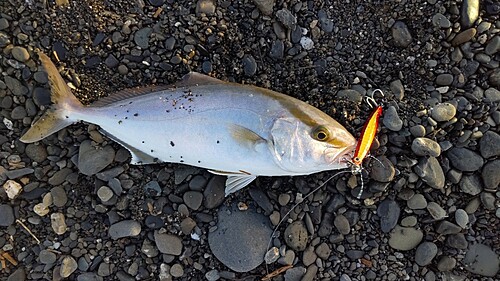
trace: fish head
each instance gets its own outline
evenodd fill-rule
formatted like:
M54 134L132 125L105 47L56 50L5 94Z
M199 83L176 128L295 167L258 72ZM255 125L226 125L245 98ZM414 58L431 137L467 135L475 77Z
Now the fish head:
M272 139L272 150L276 161L282 169L296 175L303 174L310 174L322 171L340 169L346 168L350 166L350 162L356 145L356 139L339 123L327 115L321 112L318 116L314 116L314 122L305 122L299 118L292 116L293 117L280 118L276 120L271 131Z

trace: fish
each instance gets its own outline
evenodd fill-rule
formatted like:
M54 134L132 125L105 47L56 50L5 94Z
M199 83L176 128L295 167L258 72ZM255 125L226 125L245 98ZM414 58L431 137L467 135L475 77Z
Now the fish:
M73 94L48 56L39 51L38 56L47 74L51 91L51 107L21 136L20 141L27 143L37 142L70 125L81 121L99 126L103 134L129 150L131 154L131 164L140 165L167 162L184 164L204 168L214 174L226 176L225 189L226 196L247 186L259 176L290 176L307 175L323 171L347 168L356 143L355 139L344 126L325 113L307 103L281 93L256 86L227 82L195 72L188 73L179 81L170 85L145 86L123 90L100 99L88 106L84 106Z

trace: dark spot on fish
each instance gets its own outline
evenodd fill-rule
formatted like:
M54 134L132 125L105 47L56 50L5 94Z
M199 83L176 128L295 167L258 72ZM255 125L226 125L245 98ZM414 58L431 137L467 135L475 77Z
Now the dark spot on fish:
M180 156L181 160L183 157L184 156Z
M123 122L124 121L120 120L119 119L118 124L122 124Z
M153 149L150 150L152 154L154 151Z
M221 143L219 142L221 141L217 140L217 144Z
M126 117L123 119L128 119L128 117Z
M67 119L70 117L66 116L64 117Z
M137 116L140 114L136 113L133 115L137 117Z
M202 162L198 160L197 162L200 163Z
M130 101L129 104L132 104L134 102Z
M145 142L143 139L142 143L144 144Z
M171 110L166 110L167 113L171 112L169 111Z
M127 113L129 113L129 110L126 110Z
M170 144L173 148L175 145L173 141L170 141Z
M184 163L184 160L180 160L180 163Z

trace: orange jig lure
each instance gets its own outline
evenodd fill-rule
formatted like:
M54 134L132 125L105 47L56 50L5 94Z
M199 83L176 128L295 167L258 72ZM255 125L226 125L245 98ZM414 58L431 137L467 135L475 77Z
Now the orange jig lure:
M373 111L364 125L359 139L352 160L353 166L355 173L360 171L363 160L365 159L369 152L377 132L379 124L379 118L383 111L381 106L377 106L375 110Z

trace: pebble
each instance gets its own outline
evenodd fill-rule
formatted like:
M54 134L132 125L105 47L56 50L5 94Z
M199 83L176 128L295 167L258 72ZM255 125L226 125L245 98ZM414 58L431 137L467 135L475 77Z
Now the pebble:
M301 221L296 221L286 227L284 234L286 244L291 248L297 251L302 251L306 249L308 238L308 234L305 226L303 222Z
M35 162L40 163L44 161L47 157L48 156L47 151L45 147L42 143L36 144L31 143L27 145L25 151L28 157L34 161Z
M279 40L277 40L273 42L270 52L270 57L274 59L279 60L283 59L284 53L284 45L283 41Z
M464 0L460 11L460 21L462 28L468 28L472 27L478 18L479 14L480 0Z
M381 202L377 209L377 214L380 218L381 230L385 233L390 232L396 225L398 221L400 214L400 208L398 204L393 200L387 199Z
M432 21L434 26L442 28L449 28L451 27L451 23L449 19L445 16L440 13L437 13L433 16Z
M197 15L203 14L208 15L213 15L215 12L216 8L215 4L213 0L198 0L196 6L196 11L195 11Z
M328 260L329 256L330 258L331 251L332 251L327 243L324 242L322 243L316 247L315 252L317 255L319 257L323 260Z
M38 257L41 263L46 264L52 264L56 262L57 258L56 254L54 252L46 250L41 250L38 256Z
M65 256L62 261L61 264L59 271L59 273L62 278L66 278L70 276L71 274L75 272L78 267L78 265L74 258L71 256Z
M487 162L483 169L481 174L485 188L496 190L500 184L500 173L497 171L500 171L500 159L499 159Z
M493 211L496 209L495 202L496 200L494 195L488 192L483 192L480 194L480 198L483 205L485 209L492 211Z
M290 30L294 30L297 23L297 20L295 16L287 9L281 9L276 12L276 16L281 23L287 28Z
M390 246L394 249L402 251L406 251L411 250L416 247L421 241L423 237L423 233L422 230L409 227L401 227L398 224L390 234L390 237L388 242Z
M188 191L184 193L183 198L184 202L190 209L194 210L198 210L200 207L202 203L203 199L203 195L201 192L195 191Z
M447 221L442 221L438 226L436 230L436 232L443 235L456 234L461 232L463 230L459 226Z
M463 31L456 35L454 39L450 42L453 46L457 46L461 45L466 42L470 41L476 34L476 29L474 28L470 28L468 29Z
M434 202L429 202L427 205L427 209L428 211L435 220L441 220L447 217L449 217L448 216L445 210L438 204Z
M427 202L425 198L422 194L416 194L410 198L407 202L409 208L415 210L423 209L427 207Z
M453 75L448 73L442 73L444 74L439 74L436 78L435 83L439 86L448 86L452 84L453 80Z
M8 28L9 26L9 21L5 18L0 18L0 30L3 30Z
M109 232L109 236L114 240L115 240L126 237L134 237L139 235L141 231L141 224L138 222L134 220L124 220L113 224L110 226L108 232Z
M346 235L350 233L350 226L349 222L345 216L341 214L342 215L337 215L334 220L334 224L337 229L341 234Z
M134 37L134 41L136 45L143 49L145 49L149 48L149 38L153 31L154 30L150 27L146 27L136 31Z
M499 102L500 100L500 91L494 88L489 88L483 92L485 97L484 101L487 102L492 103Z
M399 131L402 129L403 123L398 114L395 107L393 106L389 106L385 113L383 117L383 122L384 126L388 129L392 131Z
M302 257L302 263L306 266L308 266L314 263L317 257L317 256L314 251L314 247L312 246L308 246L304 251Z
M12 200L18 197L20 193L21 193L23 189L21 185L17 182L13 180L8 180L3 184L3 188L8 198Z
M454 147L448 151L447 156L452 166L461 171L466 172L471 172L479 170L483 166L484 162L483 158L478 154L470 149L464 148Z
M397 79L399 80L395 80L390 83L390 89L391 91L394 95L397 100L402 100L404 96L404 87L401 80Z
M482 185L479 176L475 174L471 175L464 175L461 179L459 183L460 190L463 192L474 196L479 194L482 190Z
M230 207L220 207L218 214L217 230L209 233L208 238L210 249L217 259L232 270L238 272L246 272L252 270L258 266L263 262L269 240L271 236L272 230L269 225L269 219L265 216L256 212L252 206L245 211L239 211L237 205L234 204Z
M79 281L102 281L104 280L103 277L99 276L95 273L91 272L86 272L79 275L78 276L76 280Z
M401 220L401 226L408 227L412 227L416 225L417 225L417 218L414 216L408 216Z
M157 231L155 231L154 236L155 242L158 249L161 253L165 254L178 256L181 255L183 246L182 244L182 240L177 236L170 234L164 233L160 233Z
M456 107L449 103L438 103L432 108L431 113L431 117L435 120L439 122L441 122L450 121L456 114Z
M115 152L111 145L107 145L101 148L93 146L90 140L86 140L81 143L79 150L78 165L79 170L82 174L90 176L95 174L99 172L105 168L114 161Z
M319 24L320 27L323 31L327 33L331 33L334 29L334 23L328 16L327 12L324 10L319 10L318 14Z
M67 230L67 227L64 214L60 213L52 213L51 216L51 224L52 228L56 234L60 235L64 234Z
M97 194L99 198L102 202L106 202L110 200L113 196L114 194L111 188L107 186L103 186L98 189Z
M434 157L420 157L418 164L414 168L415 173L428 185L436 189L443 189L445 184L445 178L444 173L440 164L438 160Z
M13 210L11 206L9 205L4 204L0 204L0 226L6 227L9 226L14 223L15 219Z
M242 60L243 70L245 75L251 77L255 75L257 70L257 64L255 59L252 55L248 55L248 54L244 56Z
M214 269L212 269L205 274L205 279L206 277L207 281L216 281L220 279L220 275L218 270Z
M409 46L409 45L412 41L412 36L407 26L404 22L400 21L397 21L392 25L391 30L393 39L396 46L399 47L405 48Z
M441 153L441 148L438 143L430 139L423 137L418 137L414 139L412 143L411 148L414 153L419 156L427 156L438 157Z
M178 278L184 275L184 269L181 264L176 263L176 264L173 265L170 270L170 274L174 277Z
M418 138L419 137L424 137L426 133L425 127L421 125L415 125L410 128L410 132L413 136Z
M497 36L492 37L488 43L485 48L485 53L489 55L493 55L499 52L500 52L500 37L499 35L495 35Z
M479 142L480 148L480 152L482 156L482 157L487 158L495 157L500 155L500 135L492 131L487 131L480 140Z
M361 102L363 98L363 95L359 92L353 89L343 89L339 91L338 90L337 97L341 99L344 98L345 98L350 101L357 102Z
M26 273L24 268L22 267L20 267L11 274L9 276L6 281L22 281L26 280Z
M456 266L456 259L452 257L446 256L442 256L437 265L438 270L443 272L450 271Z
M462 209L457 209L455 212L455 220L458 225L463 229L466 229L469 222L469 217L466 211Z
M225 177L219 176L213 176L209 181L203 193L204 199L205 197L204 204L205 208L210 209L216 208L224 202L225 186L225 181L226 181Z
M304 36L300 39L300 43L303 49L306 50L312 50L314 47L314 41L309 37Z
M267 15L271 15L273 11L274 3L275 5L275 0L253 0L253 1L262 14Z
M457 249L463 249L461 250L467 249L468 245L468 243L464 235L465 234L459 233L457 234L453 234L448 236L446 242L447 246Z
M273 262L277 261L280 256L279 250L277 247L273 247L267 251L264 257L264 261L268 264L275 263Z
M415 261L418 265L422 266L426 266L429 265L437 254L438 253L438 249L436 244L432 242L422 242L417 248L415 254Z
M286 281L301 281L306 272L306 268L305 268L301 266L297 266L289 269L286 271L284 276L285 280Z
M30 59L30 55L26 49L24 47L16 46L11 50L12 54L13 57L17 60L21 62L25 62L29 60Z
M190 234L196 225L196 221L189 217L183 219L180 226L181 226L181 230L185 235Z
M499 257L489 246L483 244L477 243L470 246L466 253L465 257L462 262L466 270L474 274L478 274L482 276L493 277L497 275L500 270L500 266Z

